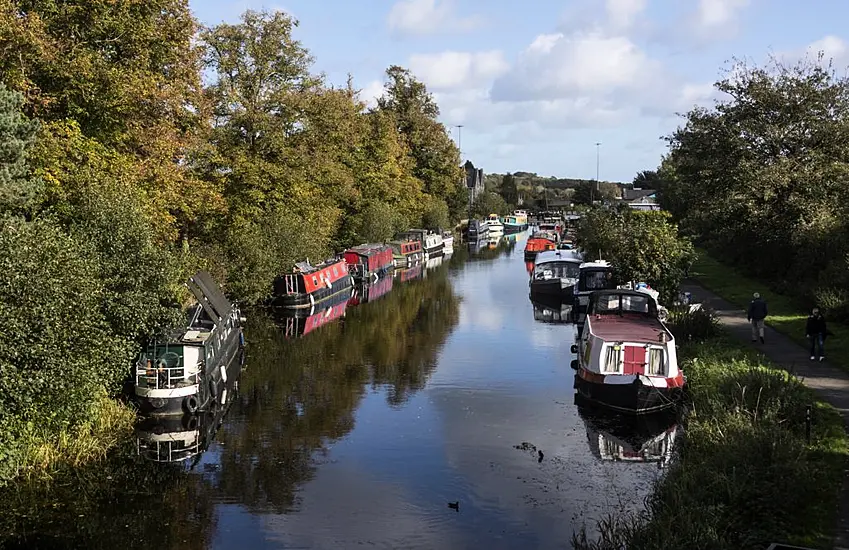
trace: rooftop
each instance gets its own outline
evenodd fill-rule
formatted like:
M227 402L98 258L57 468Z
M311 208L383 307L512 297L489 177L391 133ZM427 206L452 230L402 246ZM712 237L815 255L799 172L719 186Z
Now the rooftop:
M661 323L655 318L641 314L626 313L621 316L617 314L587 316L587 323L590 333L603 340L612 342L661 343L660 334L668 334Z

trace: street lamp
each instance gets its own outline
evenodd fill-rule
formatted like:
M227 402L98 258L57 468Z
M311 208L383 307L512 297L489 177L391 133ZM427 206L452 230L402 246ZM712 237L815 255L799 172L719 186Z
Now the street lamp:
M594 188L591 188L591 198L590 205L592 206L594 203L594 191L600 194L599 189L599 177L600 155L600 148L601 142L596 142L595 144L597 152L596 175Z
M467 179L468 175L465 169L465 164L463 163L462 142L462 129L465 125L460 124L454 125L458 130L458 148L460 156L460 162L463 167L464 179L464 183L469 193L469 224L471 223L472 215L473 192L473 188L471 189L469 188Z

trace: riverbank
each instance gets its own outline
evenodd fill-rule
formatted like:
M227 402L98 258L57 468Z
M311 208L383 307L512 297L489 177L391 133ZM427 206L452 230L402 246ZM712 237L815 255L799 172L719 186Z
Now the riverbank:
M673 465L654 490L643 513L610 518L599 525L600 537L592 541L584 534L573 539L573 547L579 550L618 550L624 544L630 549L692 548L741 549L764 548L773 541L818 548L832 548L833 531L849 444L840 414L796 379L767 360L763 355L722 333L701 343L683 344L678 352L688 378L692 409L686 420L686 441L678 450ZM813 406L810 442L806 440L806 406Z
M807 348L808 344L805 331L808 308L800 299L776 293L765 283L741 274L733 268L715 259L705 250L698 249L698 258L691 267L690 276L705 287L741 309L746 310L754 292L759 292L768 304L769 312L766 323L798 344ZM826 351L829 362L849 372L849 326L829 320L828 327L835 335L827 339Z

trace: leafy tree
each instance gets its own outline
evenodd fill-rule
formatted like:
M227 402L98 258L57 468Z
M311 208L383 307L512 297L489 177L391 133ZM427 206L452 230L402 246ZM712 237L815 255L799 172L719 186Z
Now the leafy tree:
M598 182L587 180L583 180L575 189L573 199L577 204L589 205L593 201L599 201L606 202L616 200L620 195L620 190L618 185L614 183L604 181Z
M510 211L510 207L498 193L494 192L483 192L473 204L473 212L476 217L485 217L493 213L500 215L507 215Z
M657 189L659 184L659 177L657 172L652 170L642 170L634 178L632 182L632 188L649 189Z
M31 177L27 163L27 156L38 128L38 121L27 119L20 110L23 100L21 94L7 90L0 82L0 213L9 212L20 214L30 212L39 201L41 186Z
M503 176L500 186L500 194L508 205L517 205L519 196L516 181L513 175L508 173Z
M631 281L644 281L660 292L663 300L670 301L676 296L686 267L693 259L693 247L689 240L679 236L677 226L670 222L670 215L662 211L638 211L624 207L611 210L598 208L590 210L582 219L578 229L577 237L581 248L594 257L598 256L610 261L614 267L616 276L620 283Z

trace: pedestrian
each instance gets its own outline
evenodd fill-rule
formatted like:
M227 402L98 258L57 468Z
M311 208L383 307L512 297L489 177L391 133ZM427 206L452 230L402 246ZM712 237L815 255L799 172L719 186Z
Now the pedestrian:
M825 360L824 351L824 342L828 333L826 322L818 307L814 307L807 320L806 329L806 336L810 341L810 361L818 360L822 362Z
M761 297L759 293L755 292L752 300L749 305L747 315L747 319L751 324L752 338L752 342L757 342L758 338L762 344L765 343L764 336L764 321L768 314L767 304Z

